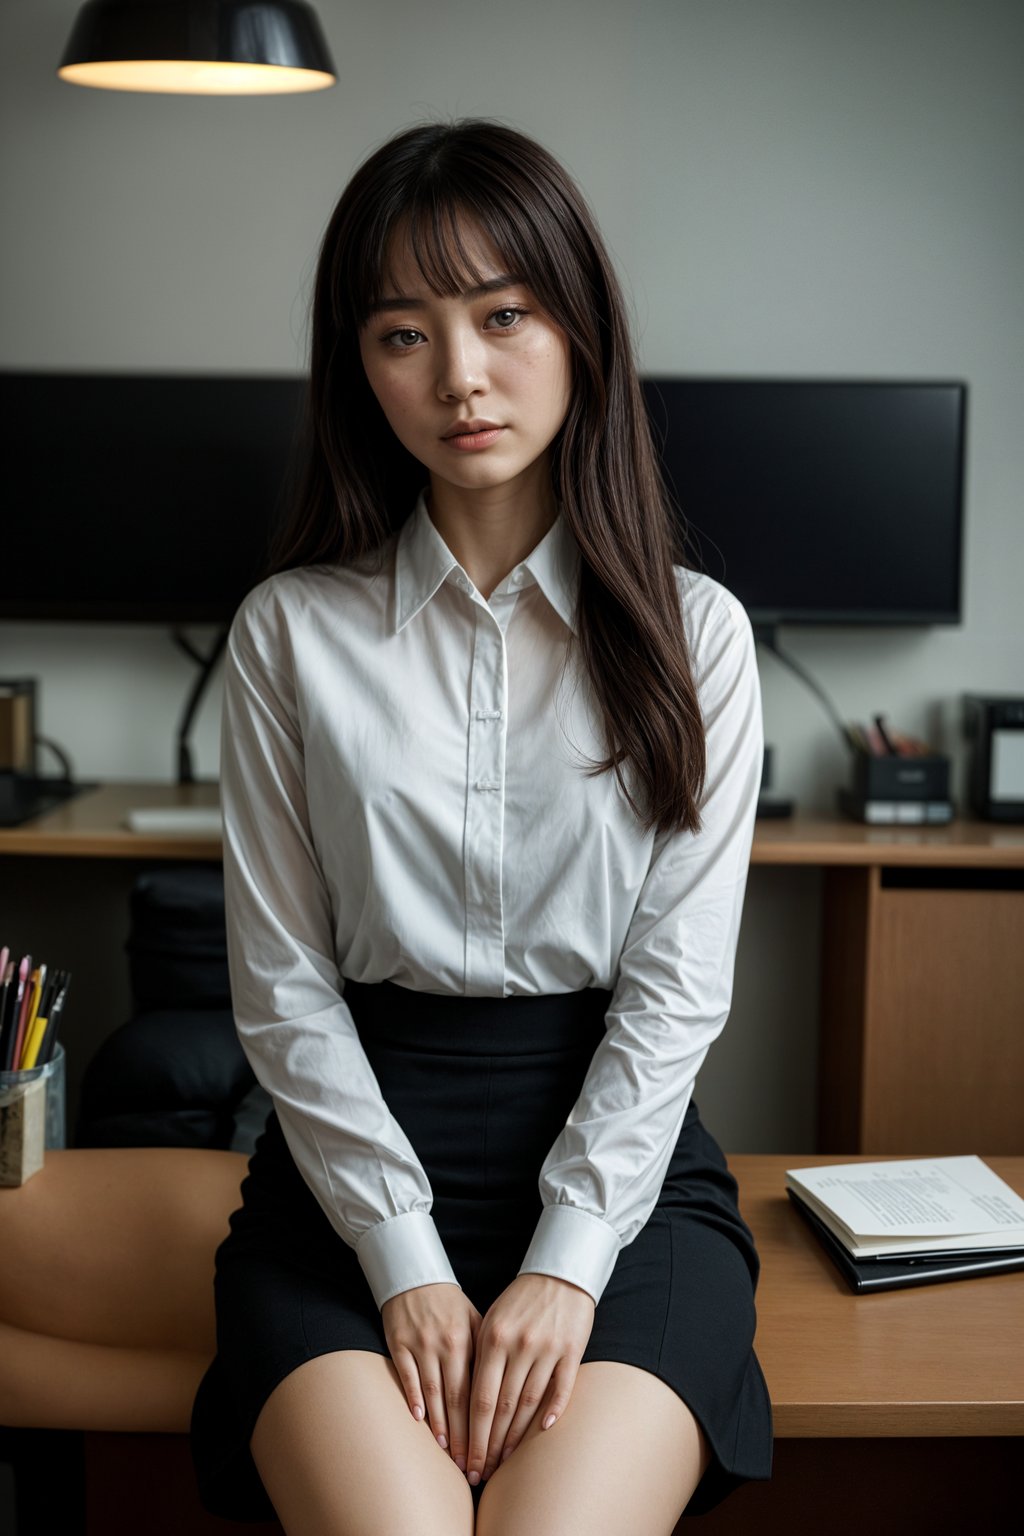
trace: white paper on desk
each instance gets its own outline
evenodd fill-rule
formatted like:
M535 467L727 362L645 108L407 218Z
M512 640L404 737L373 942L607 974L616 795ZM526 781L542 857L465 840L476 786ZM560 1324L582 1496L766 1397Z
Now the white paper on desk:
M220 835L222 826L220 806L167 806L131 808L124 815L124 825L134 833L155 836L178 835L196 837Z
M830 1225L863 1253L884 1252L898 1245L903 1252L973 1246L1011 1247L1024 1245L1024 1201L976 1155L918 1160L888 1160L787 1170L787 1180Z

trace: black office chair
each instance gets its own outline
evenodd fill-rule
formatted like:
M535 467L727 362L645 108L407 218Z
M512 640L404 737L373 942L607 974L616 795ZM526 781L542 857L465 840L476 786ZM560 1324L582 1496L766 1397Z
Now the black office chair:
M197 1146L251 1152L265 1121L271 1100L257 1084L237 1039L232 1016L226 950L223 873L217 864L181 865L151 869L139 875L132 892L130 931L127 945L134 1015L103 1042L84 1072L74 1144L81 1147Z

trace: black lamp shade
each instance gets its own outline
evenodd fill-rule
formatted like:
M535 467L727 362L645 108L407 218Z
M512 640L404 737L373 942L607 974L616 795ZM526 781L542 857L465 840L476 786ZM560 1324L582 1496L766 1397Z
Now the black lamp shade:
M313 89L333 83L335 71L317 16L306 0L87 0L78 14L58 69L62 77L78 83L112 85L116 88L191 90L195 91ZM217 78L227 80L232 67L254 66L307 74L285 86L283 77L264 76L267 84L117 85L114 79L102 79L102 70L128 69L132 63L155 68L175 63L193 67L193 80L200 79L195 66L225 66ZM253 81L260 79L262 68L249 72ZM90 73L89 66L98 66L99 78Z

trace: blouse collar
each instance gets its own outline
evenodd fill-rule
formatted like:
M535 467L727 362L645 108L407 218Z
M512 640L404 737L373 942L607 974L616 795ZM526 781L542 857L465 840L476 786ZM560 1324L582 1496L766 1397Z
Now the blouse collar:
M396 551L395 580L395 632L401 631L448 580L468 591L474 586L432 521L422 492L413 512L399 532ZM579 577L579 549L560 508L554 524L535 547L497 586L492 595L505 595L536 583L565 624L575 633L575 608Z

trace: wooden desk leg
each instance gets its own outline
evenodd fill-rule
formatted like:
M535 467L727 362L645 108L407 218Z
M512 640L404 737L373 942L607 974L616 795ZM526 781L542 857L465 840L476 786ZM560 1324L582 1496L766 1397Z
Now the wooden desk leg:
M880 872L877 867L826 868L823 883L823 927L821 949L820 1039L817 1152L827 1153L856 1153L862 1149L862 1109L864 1085L865 1036L869 1004L869 987L872 970L871 937L872 904L877 898Z

